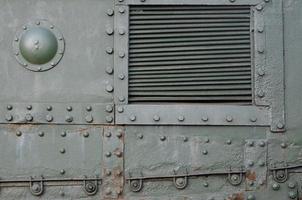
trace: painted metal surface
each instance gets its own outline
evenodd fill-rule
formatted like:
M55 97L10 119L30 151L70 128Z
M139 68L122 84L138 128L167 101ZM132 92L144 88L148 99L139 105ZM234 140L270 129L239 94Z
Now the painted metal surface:
M0 199L46 199L163 200L232 200L301 199L302 148L301 127L302 116L301 91L302 2L298 0L171 0L72 0L29 0L25 1L9 0L0 0L0 98ZM148 7L158 5L168 8L174 6L193 5L238 5L251 6L251 44L253 105L245 106L239 105L193 104L168 104L164 103L132 104L128 102L129 26L129 8L133 5ZM38 27L44 27L46 31L36 31ZM28 66L19 66L26 61Z

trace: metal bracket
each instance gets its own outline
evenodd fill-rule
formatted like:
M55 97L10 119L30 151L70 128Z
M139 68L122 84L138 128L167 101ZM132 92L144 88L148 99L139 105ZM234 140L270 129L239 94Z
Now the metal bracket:
M40 180L33 180L32 176L31 178L30 176L29 184L30 192L35 196L39 196L43 194L44 190L44 183L43 185L44 179L43 181L44 177L43 179L42 175Z
M83 181L83 188L85 192L88 196L92 196L96 194L98 191L98 180L96 179L93 181L87 181L87 177L85 177L85 179Z

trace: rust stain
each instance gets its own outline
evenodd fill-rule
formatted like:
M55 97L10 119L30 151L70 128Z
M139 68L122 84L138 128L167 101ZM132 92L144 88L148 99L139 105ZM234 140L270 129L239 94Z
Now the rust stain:
M12 132L14 132L21 129L26 129L34 127L36 127L36 125L32 124L8 124L7 127L8 130Z
M256 172L254 171L250 171L250 170L246 172L246 178L250 180L255 181L256 179Z
M241 193L237 193L233 194L228 197L228 200L244 200L244 195L241 191Z

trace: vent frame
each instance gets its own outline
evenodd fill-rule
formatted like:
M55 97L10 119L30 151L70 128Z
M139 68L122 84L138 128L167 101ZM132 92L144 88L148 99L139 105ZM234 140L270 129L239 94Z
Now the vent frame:
M126 0L122 1L116 0L115 7L115 53L114 80L115 86L114 95L114 99L116 106L116 124L139 124L152 125L156 124L173 125L177 124L188 125L234 125L271 126L271 132L283 132L285 129L284 104L284 94L283 33L277 30L282 30L283 26L282 0L277 0L266 2L263 0L238 0L233 3L228 0L186 0L188 1L174 0L161 1L159 0L148 0L144 1L136 0ZM129 6L132 5L235 5L251 5L253 12L252 21L254 25L253 33L252 60L252 73L253 105L247 106L242 105L192 104L185 104L177 103L165 105L164 103L144 104L128 104L128 78L129 22ZM213 116L215 118L214 114L206 113L207 110L220 115L219 120L208 120L206 123L201 120L201 116L206 114L209 119ZM178 117L183 115L189 119L193 116L200 116L200 120L193 120L194 122L187 120L177 120ZM234 108L241 116L232 116L232 120L226 120L231 114ZM168 119L167 115L166 113L176 119ZM159 120L152 119L155 116L160 116ZM127 33L121 34L124 29ZM240 117L246 118L243 121ZM256 122L253 118L257 118Z

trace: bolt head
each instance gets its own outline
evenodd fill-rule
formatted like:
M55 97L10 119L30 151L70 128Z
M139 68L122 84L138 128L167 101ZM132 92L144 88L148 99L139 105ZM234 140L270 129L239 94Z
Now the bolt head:
M111 152L106 152L105 156L107 157L111 157L112 153L111 155Z
M90 112L91 110L92 112L92 107L91 106L87 106L86 109L86 111Z
M287 146L287 144L283 142L280 144L281 148L286 148Z
M144 135L143 137L143 134L139 134L136 136L140 139L143 139Z
M160 139L161 141L165 141L166 140L166 136L161 136Z
M31 110L32 109L32 105L28 105L27 108L27 110Z
M277 128L279 129L283 129L284 128L284 124L280 122L277 124Z
M12 121L13 120L13 116L11 114L7 114L6 113L5 118L7 121Z
M61 132L61 136L64 137L68 134L64 131L65 132Z
M293 189L296 187L296 183L292 182L289 182L288 184L288 188Z
M124 108L122 107L118 107L117 110L119 113L123 113L124 112Z
M202 116L202 120L203 122L207 122L208 120L208 116L204 115L206 116Z
M112 67L107 67L106 69L106 73L110 75L113 74L113 70L114 71Z
M46 121L50 122L53 121L53 117L51 115L47 115L46 117Z
M52 106L48 105L50 106L47 106L46 110L47 108L47 111L51 111L52 110Z
M89 132L84 132L83 135L85 138L89 137Z
M108 138L110 138L112 134L110 133L112 132L108 132L104 135Z
M160 121L160 117L158 115L154 115L153 118L154 121Z
M107 85L105 89L106 89L107 92L113 92L114 89L112 85Z
M42 131L37 134L41 137L45 136L44 135L44 131L43 133Z
M65 121L71 123L73 121L73 117L71 116L66 116L65 119Z
M16 134L16 136L20 137L22 134L22 132L21 131L17 131Z
M65 109L70 112L71 110L72 112L72 106L69 106Z
M131 115L130 118L131 121L135 121L136 120L136 116L135 115Z
M124 74L121 74L118 76L120 80L124 80L125 76Z
M85 121L88 123L92 123L93 121L93 117L91 115L87 115L85 118Z
M106 122L111 123L113 122L113 117L111 116L106 116Z
M125 9L122 7L119 8L119 13L123 14L124 12L125 14Z
M203 150L202 152L205 156L206 154L207 156L208 152L207 150Z
M205 139L205 143L209 143L210 141L210 140L207 136Z
M33 116L30 114L26 114L25 119L27 119L25 120L29 122L33 120Z
M247 197L247 200L255 200L255 196L251 194L250 193Z
M289 198L292 199L296 199L297 197L297 192L291 191L288 193Z
M11 105L7 105L7 110L12 110L13 108L13 106Z
M280 189L280 185L278 183L274 183L272 186L272 189L276 191Z
M264 7L260 4L256 6L256 9L259 11L261 11L263 8Z
M113 52L113 48L112 47L108 47L107 46L106 51L108 54L112 54Z
M265 147L265 142L264 141L260 141L259 146L261 147Z
M114 10L110 9L107 10L107 15L109 16L113 16L114 14Z
M181 115L181 116L178 117L178 121L183 122L185 119L185 117Z
M257 118L255 117L251 117L250 120L252 122L256 122L257 120Z
M231 145L232 143L232 142L229 138L226 142L226 144Z
M233 117L231 116L227 116L226 119L227 122L232 122L233 121Z
M253 147L254 145L254 141L248 141L247 145L250 147Z

